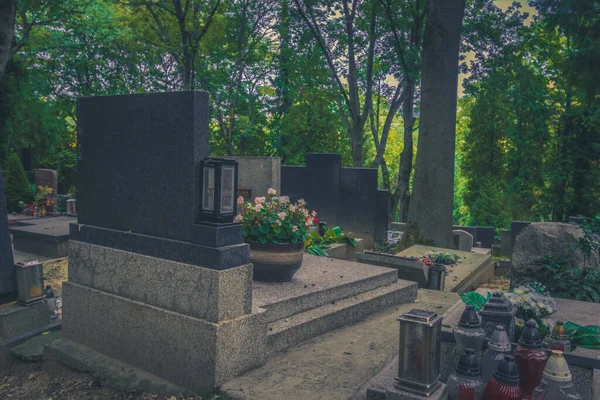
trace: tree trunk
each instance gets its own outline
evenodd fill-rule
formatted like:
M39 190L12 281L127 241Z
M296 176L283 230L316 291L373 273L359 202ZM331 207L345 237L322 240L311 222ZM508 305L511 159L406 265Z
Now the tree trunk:
M360 120L353 119L352 124L352 130L350 133L352 152L353 164L355 168L363 168L363 146L362 137L364 125Z
M0 82L3 75L7 64L11 57L11 50L14 34L14 23L16 8L16 0L2 0L0 3Z
M398 204L400 204L399 214L401 222L406 222L408 217L408 213L410 201L410 176L412 171L413 155L413 130L415 121L413 108L414 106L414 96L415 84L413 80L407 83L405 99L403 106L403 118L404 122L403 149L401 153L400 160L398 180L398 185L396 190L391 198L392 206L391 212L395 212L398 208Z
M183 54L182 66L182 70L183 90L185 91L189 91L193 90L193 60L194 56L190 52L188 49L184 49Z
M422 93L418 149L415 167L413 191L410 203L407 227L402 244L407 247L415 243L447 248L453 248L452 224L454 181L454 168L459 49L462 22L466 0L429 0L428 13L424 34L421 87Z

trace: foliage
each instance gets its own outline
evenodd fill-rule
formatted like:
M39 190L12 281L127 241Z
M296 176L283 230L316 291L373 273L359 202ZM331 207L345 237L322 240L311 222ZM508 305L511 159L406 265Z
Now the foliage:
M325 250L332 244L339 243L345 243L353 247L357 247L357 242L355 238L350 237L351 233L343 233L339 226L329 229L325 226L325 230L323 235L313 232L309 233L304 242L305 249L307 249L310 254L314 255L327 257L328 255Z
M558 297L600 303L600 270L589 268L585 268L569 267L563 260L548 256L540 271L541 277L547 284L547 289L553 296Z
M428 265L437 264L451 265L456 263L458 258L456 254L444 252L436 252L432 250L426 253L420 260L422 262Z
M568 335L570 341L573 346L586 348L593 349L600 349L600 326L595 325L583 326L576 324L572 322L566 322L564 325L567 331Z
M584 218L584 222L579 225L582 229L584 233L584 237L579 239L579 243L581 251L588 256L593 252L600 255L600 214L598 214L593 218Z
M316 212L309 213L304 200L300 200L296 203L291 203L287 196L277 196L276 191L270 187L265 197L256 197L253 203L247 202L240 196L237 201L242 211L236 218L236 222L241 222L243 237L248 241L254 241L262 243L295 243L304 241L307 233L307 227L312 225Z
M19 206L20 202L28 203L32 202L34 196L28 181L20 159L16 154L11 153L6 164L7 174L6 172L5 193L8 212L18 212L22 211L22 207Z
M475 311L479 312L482 309L492 296L492 295L489 291L486 297L477 292L467 292L459 294L461 299L467 306L474 306Z
M51 187L47 186L38 186L37 188L37 192L35 197L35 201L39 203L43 203L47 200L50 199L51 193L52 195L53 190Z
M517 313L515 319L515 324L518 329L522 329L527 321L532 320L536 322L541 335L544 337L550 334L550 322L548 317L557 311L556 303L544 286L536 282L532 282L511 290L506 295L513 305L517 307Z
M388 236L387 240L380 241L375 243L375 251L379 253L390 254L396 254L397 252L401 235L398 233L392 231L388 231Z

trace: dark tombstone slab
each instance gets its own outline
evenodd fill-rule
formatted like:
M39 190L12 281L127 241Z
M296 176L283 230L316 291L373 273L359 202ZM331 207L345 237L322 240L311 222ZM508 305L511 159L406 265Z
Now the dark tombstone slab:
M232 243L232 235L224 235L214 243L231 243L222 247L213 247L195 224L199 219L200 177L200 161L209 155L208 137L209 107L208 93L203 92L175 92L165 93L116 96L88 97L78 99L79 151L77 207L78 225L71 227L70 234L72 239L89 243L220 270L248 264L249 250L239 234L236 243Z
M326 220L331 227L339 224L338 217L338 208L342 197L341 190L341 181L342 161L341 154L332 154L306 153L306 173L304 185L304 198L307 202L310 209L317 210L320 219Z
M79 147L77 210L79 223L106 228L187 241L190 233L189 224L197 218L197 199L199 184L194 176L199 162L208 156L208 100L208 94L203 92L176 92L172 93L87 97L78 99Z
M6 201L2 177L0 175L0 302L9 301L16 298L16 289L17 291L14 267L14 262L8 223Z
M512 249L513 249L516 242L516 239L519 233L524 229L531 224L531 222L525 221L512 221L511 224L510 234L511 238L511 243L510 252L512 255Z
M351 232L363 232L375 234L375 224L377 216L376 210L377 176L377 169L349 168L344 168L341 172L340 192L339 195L340 206L338 210L334 210L338 218L338 223L344 231Z
M387 190L377 190L376 195L376 210L375 229L375 233L374 238L376 242L387 240L388 236L389 216L389 204L390 192Z
M494 243L495 233L495 227L477 226L476 229L475 239L477 242L481 242L481 246L484 248L492 248Z

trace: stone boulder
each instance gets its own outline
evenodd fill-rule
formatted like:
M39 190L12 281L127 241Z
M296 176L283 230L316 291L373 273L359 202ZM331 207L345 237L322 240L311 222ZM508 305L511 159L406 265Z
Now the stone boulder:
M600 268L599 255L593 252L587 257L579 248L579 239L584 237L583 231L579 226L565 223L532 223L517 236L511 259L512 269L511 273L512 285L516 286L528 278L535 278L540 280L540 270L549 255L566 261L567 265L573 268Z

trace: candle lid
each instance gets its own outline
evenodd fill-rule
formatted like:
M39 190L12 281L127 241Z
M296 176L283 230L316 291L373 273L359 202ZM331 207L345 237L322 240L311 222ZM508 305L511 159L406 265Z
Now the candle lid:
M489 340L488 344L488 348L495 351L503 352L507 352L511 351L512 347L509 339L504 327L498 324L495 329Z
M478 357L475 355L475 351L471 348L467 348L462 355L456 368L456 372L463 376L472 377L479 377L481 374L481 367L479 363Z
M461 315L459 323L459 326L463 327L472 328L476 328L481 326L481 321L478 315L473 306L467 305L465 311Z
M499 382L511 386L519 386L519 379L518 368L515 362L515 358L507 354L502 361L501 361L493 375L494 379Z
M546 366L543 373L544 378L554 381L559 382L568 382L572 380L572 374L571 374L567 363L563 356L563 352L554 350L551 357L547 360Z
M555 339L563 340L567 340L568 339L568 335L565 327L563 321L557 321L552 331L551 337Z
M542 348L542 339L537 328L536 321L531 320L526 323L526 327L522 331L519 341L519 345L526 348L534 349L538 349Z

